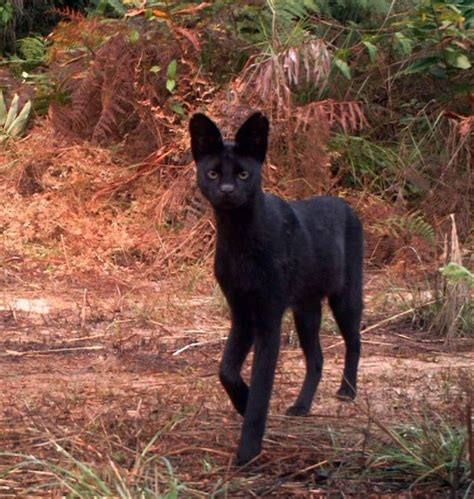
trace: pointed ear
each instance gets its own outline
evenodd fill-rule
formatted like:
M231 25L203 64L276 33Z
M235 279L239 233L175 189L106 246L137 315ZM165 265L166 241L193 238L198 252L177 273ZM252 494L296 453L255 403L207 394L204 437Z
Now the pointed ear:
M239 151L255 159L261 163L263 163L267 152L269 125L268 119L260 112L258 112L251 115L240 128L236 134L235 141Z
M219 152L223 146L222 136L218 128L213 121L203 114L197 113L192 116L189 125L189 130L191 138L191 144L192 154L195 161L201 160L203 156Z

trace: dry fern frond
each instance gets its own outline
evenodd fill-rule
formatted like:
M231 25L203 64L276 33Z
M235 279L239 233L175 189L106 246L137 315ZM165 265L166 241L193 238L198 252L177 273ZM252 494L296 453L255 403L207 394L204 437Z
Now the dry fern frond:
M331 127L337 125L345 132L356 131L368 126L361 104L354 101L338 102L332 99L315 102L297 108L297 129L306 127L310 123L316 119L320 119L322 113L325 115Z
M51 46L48 52L50 62L67 63L78 57L78 53L85 52L91 55L106 41L106 39L119 33L124 33L127 29L125 25L118 23L108 23L98 17L87 18L79 13L67 17L69 21L61 21L52 33L48 36L48 40L52 42Z
M132 159L141 161L165 144L174 133L176 116L171 110L169 102L180 92L179 102L186 106L186 101L192 101L195 95L195 87L191 78L193 63L187 64L180 55L179 44L154 31L155 38L149 38L143 35L133 44L125 34L119 34L106 41L96 52L88 67L69 75L69 85L72 89L70 105L61 107L53 104L51 113L54 128L64 135L75 140L88 140L105 145L121 144L123 153ZM172 60L180 59L178 88L172 96L166 88L166 68Z
M269 100L274 101L279 106L291 106L293 92L304 87L314 87L322 84L329 75L330 67L330 56L326 45L322 40L310 39L295 47L291 47L280 52L267 55L258 55L251 57L241 74L238 81L239 93L251 93L264 101Z
M171 169L171 165L166 164L164 161L172 152L172 150L166 147L162 147L155 153L154 153L138 167L136 173L119 177L112 182L108 182L104 187L99 188L94 198L94 200L101 197L110 196L115 192L127 188L139 179L154 174L160 169L168 167Z
M83 13L68 6L62 7L51 7L50 11L57 14L62 17L76 22L80 22L86 19L86 17Z

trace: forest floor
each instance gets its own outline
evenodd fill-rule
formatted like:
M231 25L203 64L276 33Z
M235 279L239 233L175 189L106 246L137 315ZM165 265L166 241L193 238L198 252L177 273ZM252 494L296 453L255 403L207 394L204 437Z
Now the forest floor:
M385 428L425 423L434 417L433 424L463 424L468 386L473 375L474 355L471 342L461 343L457 352L447 353L442 344L413 331L403 319L371 329L363 337L363 353L360 368L360 389L357 403L340 402L334 396L340 380L344 349L330 319L324 321L322 339L325 352L324 374L310 417L292 418L283 415L299 389L305 371L301 352L294 344L293 322L285 319L281 352L262 457L246 470L232 466L241 420L232 408L218 380L217 369L229 323L223 301L206 269L200 277L203 284L198 292L190 286L196 275L185 274L168 282L143 282L124 293L110 278L91 276L63 281L40 279L22 269L11 275L3 287L0 302L0 378L3 384L0 393L0 496L5 497L23 495L97 494L131 496L138 490L185 497L202 496L313 496L330 493L408 494L408 477L368 471L368 461L374 446L390 446L390 438L381 436ZM385 318L373 308L383 293L384 273L368 272L365 325L376 324ZM449 493L438 485L422 489L431 497Z

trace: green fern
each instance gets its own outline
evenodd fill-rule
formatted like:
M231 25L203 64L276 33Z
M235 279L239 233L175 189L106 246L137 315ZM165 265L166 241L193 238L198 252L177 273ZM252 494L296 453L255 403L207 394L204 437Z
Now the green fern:
M295 20L300 20L305 19L310 15L313 10L316 10L316 2L308 0L304 1L296 0L267 0L267 4L272 11L281 20L294 23Z
M474 286L474 276L467 268L462 265L455 262L450 262L439 269L442 275L449 281L453 283L457 283L461 282L466 284L469 288Z
M237 21L238 31L240 35L246 42L259 47L262 53L279 52L291 46L298 45L308 33L310 16L313 12L313 2L309 0L304 1L296 0L268 0L257 6L251 5L243 7Z
M40 37L26 37L17 41L17 48L19 53L23 59L29 61L44 62L46 55L46 47L45 40Z
M332 167L341 177L343 186L363 189L368 189L372 192L383 196L395 183L398 173L399 152L392 146L378 143L361 136L353 136L345 134L335 134L331 139L329 144L330 150L336 153Z
M24 71L28 72L42 65L47 63L46 43L44 39L40 37L27 37L19 40L16 42L18 55L15 55L4 61L4 64L8 64L15 76L20 77L21 73Z
M315 0L318 9L324 16L331 17L342 23L351 23L349 22L362 23L365 25L377 24L377 18L385 15L389 11L391 2L387 0Z
M420 211L416 210L416 211L398 216L391 217L382 222L374 224L374 228L380 232L386 234L388 233L394 237L399 238L410 238L414 236L417 236L422 238L431 244L435 244L435 231L431 224L426 221L423 215Z

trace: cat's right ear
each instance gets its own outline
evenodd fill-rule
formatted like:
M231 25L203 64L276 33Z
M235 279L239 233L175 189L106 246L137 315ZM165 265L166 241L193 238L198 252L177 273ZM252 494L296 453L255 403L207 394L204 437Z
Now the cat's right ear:
M223 142L221 134L215 123L203 114L197 113L192 116L189 125L189 130L191 138L191 146L193 158L196 162L200 160L205 156L217 153L221 151L223 147Z
M235 137L235 141L239 151L255 159L262 164L266 155L268 143L269 123L267 118L260 112L256 112L249 117L239 129Z

